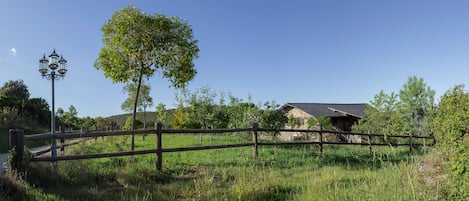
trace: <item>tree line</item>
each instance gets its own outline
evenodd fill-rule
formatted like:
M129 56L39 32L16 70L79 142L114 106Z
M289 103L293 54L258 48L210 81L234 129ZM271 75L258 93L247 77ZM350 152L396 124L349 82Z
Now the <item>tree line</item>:
M50 107L46 100L42 98L31 98L27 85L25 84L23 80L9 80L0 89L0 129L6 129L19 128L32 131L41 132L49 131L50 127L51 114ZM70 105L67 111L59 107L56 112L56 129L62 128L64 129L85 129L90 130L98 128L117 127L116 123L109 118L97 117L98 118L86 117L77 117L77 109L72 105Z

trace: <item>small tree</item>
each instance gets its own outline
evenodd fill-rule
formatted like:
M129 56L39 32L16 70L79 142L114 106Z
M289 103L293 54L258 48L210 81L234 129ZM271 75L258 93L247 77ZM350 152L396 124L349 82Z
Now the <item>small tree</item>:
M169 115L168 111L163 103L159 103L156 107L156 111L157 115L156 116L156 121L157 123L161 123L165 126L168 126L169 122Z
M122 130L133 130L132 127L132 117L128 117L125 122L123 126L122 125ZM144 124L141 121L137 120L136 123L136 128L138 128L142 126Z
M150 85L144 82L142 82L139 96L137 105L138 111L143 111L143 126L145 130L146 128L146 112L147 108L153 106L153 100L151 96L149 94L151 89ZM128 84L124 86L123 91L128 94L128 96L126 100L122 103L121 107L124 111L131 112L133 109L133 104L134 104L137 91L137 85L134 83L128 83Z
M425 124L428 116L429 116L434 106L434 97L435 91L425 84L423 78L418 78L415 76L411 76L408 80L406 84L404 84L402 89L399 93L400 100L399 107L400 112L404 114L405 120L403 123L404 129L405 132L413 134L419 134L427 130L428 126Z

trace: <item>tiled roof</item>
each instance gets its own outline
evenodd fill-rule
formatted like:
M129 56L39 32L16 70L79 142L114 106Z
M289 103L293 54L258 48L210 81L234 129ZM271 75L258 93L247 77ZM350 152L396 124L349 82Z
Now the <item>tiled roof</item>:
M340 104L320 103L288 103L281 108L284 108L289 106L298 108L310 114L310 115L318 117L319 116L335 117L350 116L361 117L365 116L366 104L362 103L354 104Z

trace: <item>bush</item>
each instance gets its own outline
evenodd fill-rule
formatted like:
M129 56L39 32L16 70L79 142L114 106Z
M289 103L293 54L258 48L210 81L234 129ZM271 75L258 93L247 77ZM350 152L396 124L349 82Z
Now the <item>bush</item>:
M469 117L469 94L464 92L464 85L458 85L451 90L445 93L441 99L438 107L433 116L433 127L434 133L437 138L438 149L447 154L451 172L450 183L454 184L453 189L449 192L452 198L465 200L469 199L469 171L469 137L468 133Z

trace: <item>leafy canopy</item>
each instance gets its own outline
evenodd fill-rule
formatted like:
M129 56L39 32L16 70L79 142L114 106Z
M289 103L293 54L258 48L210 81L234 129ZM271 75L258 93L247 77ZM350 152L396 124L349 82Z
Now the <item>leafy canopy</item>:
M103 70L106 77L110 78L114 82L125 82L132 81L136 82L140 77L152 77L159 69L163 77L169 79L174 87L179 88L185 87L188 81L192 80L196 73L194 68L193 59L197 58L199 50L197 46L197 41L193 39L192 30L185 20L183 21L176 17L168 17L158 14L151 15L143 13L139 9L129 5L113 15L103 26L102 30L104 34L102 41L104 45L100 52L98 57L95 62L95 68L99 70Z

